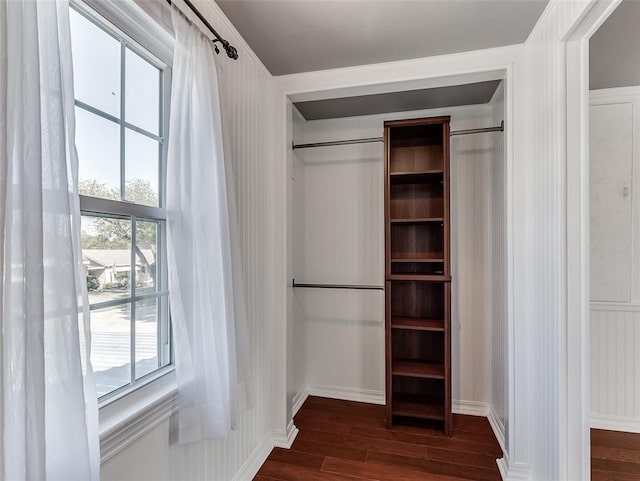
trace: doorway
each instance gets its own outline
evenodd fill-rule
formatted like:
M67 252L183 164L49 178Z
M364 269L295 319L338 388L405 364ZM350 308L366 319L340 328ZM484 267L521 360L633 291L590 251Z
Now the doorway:
M640 57L636 48L640 40L640 3L625 1L597 2L568 39L567 48L567 366L568 472L575 475L591 473L592 479L608 479L640 473L639 433L640 405L636 387L640 385L640 360L635 353L640 337L640 313L636 313L640 304L640 291L634 287L640 278L635 266L640 250L634 246L640 239L636 230L640 223L635 219L640 212L633 195L634 178L640 170L640 132L638 128L640 89Z

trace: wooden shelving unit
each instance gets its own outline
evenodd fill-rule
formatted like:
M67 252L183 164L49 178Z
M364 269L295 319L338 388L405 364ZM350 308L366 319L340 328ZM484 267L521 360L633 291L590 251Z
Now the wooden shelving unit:
M400 420L423 419L441 421L444 431L449 435L451 431L450 289L449 133L449 116L424 119L385 122L385 169L386 333L386 393L387 423L389 427Z

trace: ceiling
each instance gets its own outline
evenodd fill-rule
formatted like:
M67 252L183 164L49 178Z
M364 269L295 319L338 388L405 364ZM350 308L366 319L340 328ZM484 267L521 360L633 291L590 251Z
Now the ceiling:
M592 37L590 43L590 89L596 89L622 87L640 85L640 2L635 0L624 0Z
M300 102L293 103L306 120L314 120L409 111L422 110L456 106L482 104L490 101L501 81L496 80L469 84L426 89L405 91L331 99Z
M524 42L549 0L216 0L220 7L273 75L280 75L432 56L516 44Z

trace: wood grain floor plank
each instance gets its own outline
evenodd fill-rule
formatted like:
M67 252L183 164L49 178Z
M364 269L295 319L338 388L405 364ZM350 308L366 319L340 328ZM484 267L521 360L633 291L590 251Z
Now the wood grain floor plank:
M354 427L350 430L350 434L359 436L413 444L424 446L439 447L473 453L483 454L501 457L502 453L496 441L490 442L477 442L460 439L456 435L450 438L443 435L437 436L423 435L401 431L373 428Z
M607 471L618 473L624 473L629 474L640 475L640 464L631 462L627 462L607 459L592 458L591 467L596 470Z
M267 459L273 461L296 465L319 470L323 463L324 459L323 455L308 453L310 452L303 452L291 449L292 450L275 447L271 452Z
M419 459L391 454L373 452L369 452L367 459L368 463L378 464L429 473L477 481L501 481L500 473L495 469L464 465L424 459Z
M431 447L427 447L427 452L426 459L447 462L492 469L497 465L497 457L494 455L488 455L458 451L456 450L437 448Z
M591 442L592 446L604 446L612 448L619 448L640 451L640 434L596 429L591 429Z
M591 481L640 481L640 476L621 473L615 473L597 470L592 470L591 475Z
M354 460L359 461L366 461L367 452L366 449L326 443L296 439L292 446L292 450L317 454L324 456L328 456Z
M591 455L592 459L605 459L635 463L640 464L640 450L634 450L603 446L593 446L591 450Z
M333 422L326 420L305 416L295 418L295 425L300 429L308 429L316 431L339 433L345 434L349 432L351 426L347 424Z
M379 464L366 463L336 458L327 457L322 468L323 472L339 473L343 473L351 475L357 478L370 480L383 481L460 481L464 478L459 478L440 475L436 473L426 473L405 469L395 466L387 466Z
M336 473L326 472L274 461L267 460L263 465L257 475L278 479L278 481L353 481L358 477Z

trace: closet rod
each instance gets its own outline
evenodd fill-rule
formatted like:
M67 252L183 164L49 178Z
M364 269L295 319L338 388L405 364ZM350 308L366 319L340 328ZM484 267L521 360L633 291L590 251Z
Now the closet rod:
M219 53L219 50L215 43L220 42L225 50L228 57L234 60L238 60L238 54L236 48L232 46L229 42L220 35L200 12L190 0L183 0L184 2L190 9L215 37L212 41L215 47L216 53ZM165 0L169 5L173 5L188 23L192 24L191 20L181 11L181 9L170 0Z
M384 290L384 286L364 285L355 285L333 284L319 284L297 283L293 278L292 283L293 288L312 288L335 289L342 289L365 290Z
M372 138L367 138L324 142L301 144L296 144L292 141L292 150L307 148L324 147L330 146L345 145L366 143L383 142L385 138L381 137L376 137ZM465 135L492 132L504 132L504 122L503 120L499 126L484 128L462 130L449 132L451 136Z

